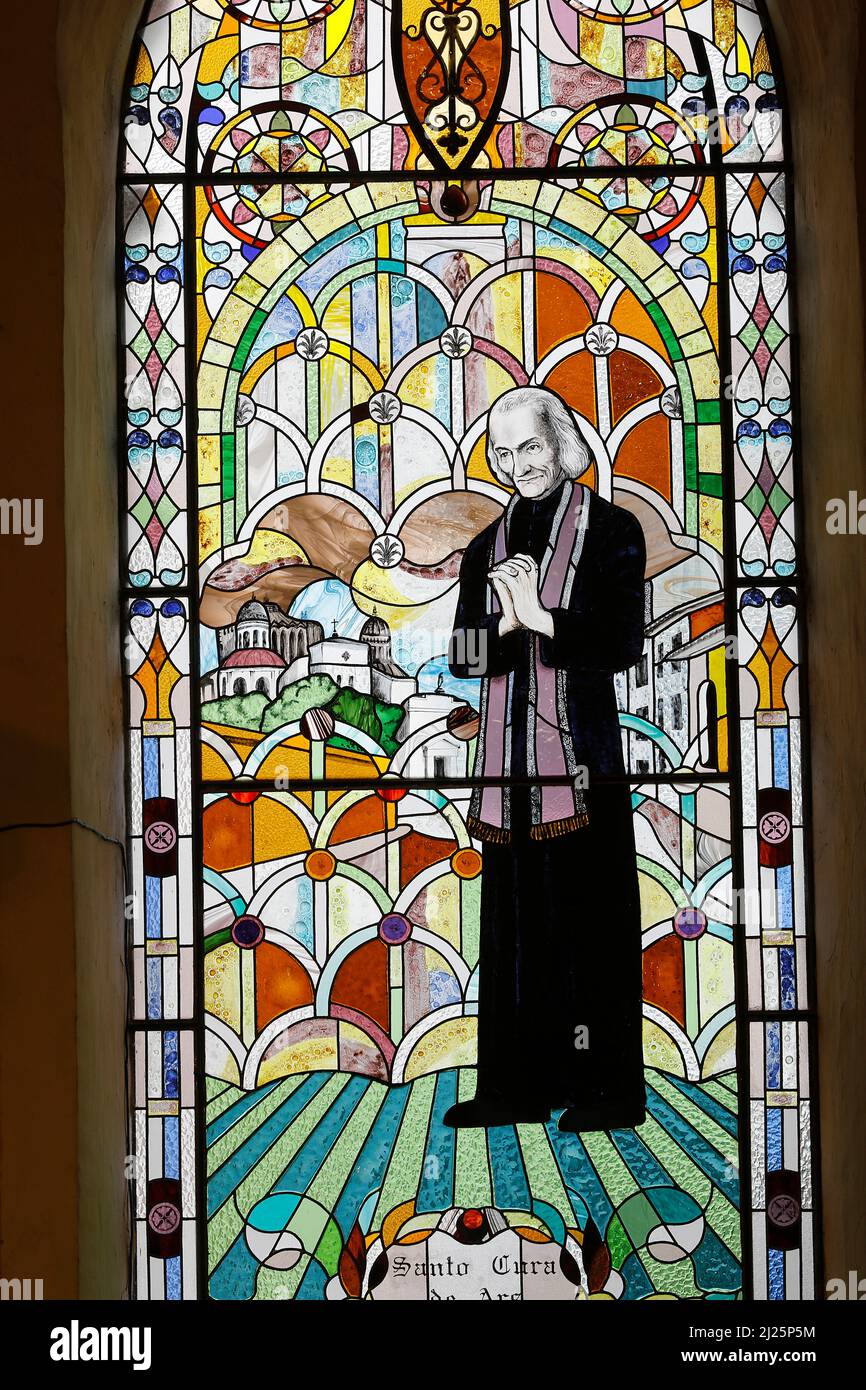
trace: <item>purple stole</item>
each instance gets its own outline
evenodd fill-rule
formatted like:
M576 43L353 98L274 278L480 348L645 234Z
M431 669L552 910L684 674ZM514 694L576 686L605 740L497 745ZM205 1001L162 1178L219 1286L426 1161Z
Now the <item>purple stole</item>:
M565 670L547 667L540 661L540 634L533 634L526 740L528 777L532 778L569 778L558 785L530 786L531 837L536 840L561 836L589 824L584 792L576 785L579 773L567 720ZM567 607L583 546L589 511L589 491L578 482L565 485L539 572L539 590L542 603L548 609ZM475 773L485 779L508 777L511 773L511 719L514 672L482 680L480 718ZM469 830L477 839L506 844L511 838L511 795L509 786L474 787L470 803ZM507 558L507 535L513 509L518 499L515 493L497 528L490 558L491 566ZM490 614L502 613L493 585L488 586L487 609Z

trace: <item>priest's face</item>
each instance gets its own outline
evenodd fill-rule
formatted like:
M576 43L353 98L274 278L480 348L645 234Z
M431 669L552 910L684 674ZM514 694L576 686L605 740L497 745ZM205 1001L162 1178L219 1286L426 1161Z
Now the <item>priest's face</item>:
M526 498L541 498L555 489L564 477L555 440L550 437L546 425L532 405L518 406L509 411L493 412L489 424L489 439L500 469L505 475L509 476L520 495Z

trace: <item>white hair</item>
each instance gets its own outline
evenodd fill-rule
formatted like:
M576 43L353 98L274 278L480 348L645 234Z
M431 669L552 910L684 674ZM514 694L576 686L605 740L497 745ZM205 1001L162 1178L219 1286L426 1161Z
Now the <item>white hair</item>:
M593 460L591 451L579 428L576 417L560 397L547 388L526 386L512 389L497 400L489 411L487 457L490 470L500 482L510 486L514 479L500 467L489 436L490 425L496 416L500 416L520 407L532 407L556 452L559 464L566 477L577 478L589 468Z

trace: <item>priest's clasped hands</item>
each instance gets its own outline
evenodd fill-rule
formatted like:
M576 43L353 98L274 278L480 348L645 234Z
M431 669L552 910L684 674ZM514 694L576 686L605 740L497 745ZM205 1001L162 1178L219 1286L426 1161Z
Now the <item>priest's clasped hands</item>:
M542 604L539 592L539 570L534 558L525 554L519 554L503 561L493 567L488 574L488 581L494 589L502 611L499 627L500 637L521 629L551 637L555 634L552 613Z

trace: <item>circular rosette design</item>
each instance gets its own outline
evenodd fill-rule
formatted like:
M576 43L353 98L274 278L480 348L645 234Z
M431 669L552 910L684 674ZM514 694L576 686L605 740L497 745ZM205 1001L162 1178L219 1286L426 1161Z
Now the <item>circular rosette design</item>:
M319 361L326 356L329 348L329 338L320 328L313 326L300 331L295 340L295 348L298 355L306 361L312 362Z
M598 324L591 327L585 335L585 344L587 349L593 356L600 357L610 356L619 345L619 335L609 324Z
M399 537L384 535L376 537L371 546L370 558L376 566L382 569L391 569L400 564L404 557L405 547Z
M556 134L550 160L564 173L570 168L598 171L598 177L585 180L580 187L581 194L620 217L634 219L641 234L656 238L669 234L687 218L698 201L703 184L702 175L691 179L675 179L669 168L675 164L704 164L704 156L698 132L683 116L664 104L632 93L626 103L618 95L593 103L571 117Z
M333 188L305 180L305 176L354 171L357 165L346 135L332 117L293 102L271 102L245 112L220 127L204 159L203 175L230 174L238 178L237 184L205 188L212 211L227 231L246 245L260 249L267 245L285 224L291 223L331 195Z
M381 425L393 423L402 414L402 403L397 395L391 391L383 390L372 394L369 403L369 410L370 416L376 423Z
M442 351L449 359L458 360L465 358L473 348L473 334L463 325L453 325L443 331L440 337L440 346Z

